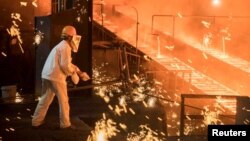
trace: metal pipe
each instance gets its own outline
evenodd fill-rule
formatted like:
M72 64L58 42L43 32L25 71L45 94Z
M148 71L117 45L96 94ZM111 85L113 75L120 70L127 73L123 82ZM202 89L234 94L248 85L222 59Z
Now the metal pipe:
M131 9L132 7L136 12L136 47L135 45L136 49L136 56L137 54L138 50L137 52L138 40L138 31L139 19L138 10L134 7L132 5Z
M181 103L180 118L180 137L183 137L184 133L184 123L185 109L185 104L184 106L185 102L185 99L183 95L181 95Z
M218 16L204 15L182 15L182 17L201 17L214 18L250 18L250 16Z
M135 6L120 5L113 5L112 8L112 12L114 15L115 11L115 7L119 6L123 7L121 6L127 7L131 7L136 13L136 34L135 37L136 35L135 42L136 56L138 53L138 46L139 32L139 14L137 8L133 7ZM136 62L138 63L138 67L139 65L139 60L137 57ZM139 71L139 67L138 68Z
M121 82L121 79L116 79L118 80L114 80L100 83L101 84L94 84L83 86L72 88L68 88L68 92L75 91L83 90L92 88L97 87L99 87L107 85L112 85L112 84Z
M182 15L182 17L186 18L190 17L195 18L195 17L204 18L213 18L213 23L215 23L216 18L250 18L250 16L218 16L202 15ZM178 16L174 15L169 15L163 14L165 15L152 15L151 24L151 34L153 34L154 21L155 17L172 17L173 22L172 27L172 35L174 39L175 35L175 18Z
M104 22L103 11L104 7L103 9L103 3L102 2L100 3L94 3L94 5L99 5L100 6L101 18L102 34L102 40L104 40L104 32L103 27L104 29Z

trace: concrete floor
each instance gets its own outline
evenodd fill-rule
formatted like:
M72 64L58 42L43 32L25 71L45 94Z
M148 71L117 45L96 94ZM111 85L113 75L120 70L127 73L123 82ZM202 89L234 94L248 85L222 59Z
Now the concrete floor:
M104 109L95 109L96 117L93 117L93 112L88 109L93 109L100 104L100 98L98 101L98 97L70 97L71 115L71 121L74 126L76 126L76 130L63 130L59 129L59 125L58 106L56 99L52 103L46 116L46 124L42 127L38 129L32 129L31 124L31 117L33 113L37 103L35 102L31 103L19 104L2 104L0 107L0 136L3 141L7 140L24 140L29 141L56 140L81 141L86 140L88 135L89 135L92 128L93 124L98 118L98 113L102 113ZM85 117L86 121L84 119Z

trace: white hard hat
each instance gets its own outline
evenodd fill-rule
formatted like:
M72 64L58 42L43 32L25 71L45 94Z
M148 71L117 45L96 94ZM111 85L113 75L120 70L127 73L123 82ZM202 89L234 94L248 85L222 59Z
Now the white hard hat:
M61 36L73 36L77 34L76 31L76 29L72 26L68 25L64 27L62 31Z
M68 42L69 40L69 43L73 50L73 52L77 52L78 50L81 38L81 36L79 35L77 35L76 30L73 26L68 25L64 27L61 34L61 38L65 40L65 38Z

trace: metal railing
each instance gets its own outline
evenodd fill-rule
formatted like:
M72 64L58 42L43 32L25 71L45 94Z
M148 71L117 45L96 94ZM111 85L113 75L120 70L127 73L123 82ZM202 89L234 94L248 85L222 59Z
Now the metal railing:
M218 16L202 15L179 15L181 16L176 15L160 14L155 14L157 15L152 15L151 22L151 34L153 34L154 26L154 22L156 17L162 17L171 18L172 20L172 35L173 39L175 36L175 32L176 24L175 26L176 19L177 17L184 18L212 18L212 23L215 23L216 21L216 19L220 18L221 20L221 18L240 19L250 19L250 16Z
M202 100L209 99L217 99L218 97L222 99L235 99L241 96L229 95L210 95L194 94L182 94L181 97L181 101L180 106L181 104L180 119L180 136L184 136L185 120L187 115L185 114L185 110L186 108L184 107L187 107L198 110L202 111L206 110L204 108L200 108L195 106L187 105L185 103L186 99L197 99L201 100L204 99ZM218 116L231 119L234 119L235 121L235 117L232 117L232 115L222 115L222 114ZM236 108L236 103L235 106ZM191 116L193 115L188 115Z

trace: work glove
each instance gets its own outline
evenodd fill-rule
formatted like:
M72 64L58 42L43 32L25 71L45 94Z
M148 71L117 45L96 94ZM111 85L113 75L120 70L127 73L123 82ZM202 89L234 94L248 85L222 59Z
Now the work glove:
M79 71L77 72L78 76L82 79L80 80L87 81L90 79L90 78L88 74L85 72Z
M71 79L74 84L77 85L79 81L79 75L78 77L77 73L73 73L73 75L71 75Z

